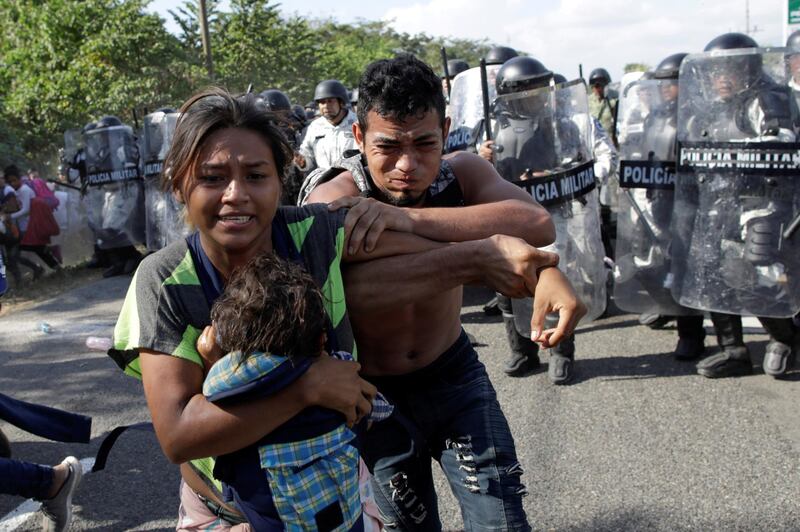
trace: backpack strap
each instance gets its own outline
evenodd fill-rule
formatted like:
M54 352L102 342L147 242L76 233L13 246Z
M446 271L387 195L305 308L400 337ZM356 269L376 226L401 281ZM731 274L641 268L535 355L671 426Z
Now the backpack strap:
M323 169L316 169L308 175L301 186L298 196L298 206L301 206L307 202L308 197L317 186L330 181L343 172L348 171L353 175L354 181L362 195L368 195L371 190L371 186L364 169L367 164L359 150L345 150L342 158L335 162L331 168Z

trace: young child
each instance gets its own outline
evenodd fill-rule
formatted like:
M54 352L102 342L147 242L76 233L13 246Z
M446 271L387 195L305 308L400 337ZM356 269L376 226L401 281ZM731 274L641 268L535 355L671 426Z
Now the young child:
M211 316L217 348L229 353L212 365L204 382L203 393L212 402L245 400L277 393L302 375L317 356L324 356L329 323L322 296L310 275L297 266L268 253L259 255L231 277L222 296L213 304ZM255 529L318 530L363 530L358 478L359 459L355 433L346 426L341 415L329 409L310 408L275 430L254 446L217 458L214 475L234 489L234 498ZM393 408L379 395L374 402L370 421L386 420ZM353 359L349 353L337 352L332 355L349 360Z

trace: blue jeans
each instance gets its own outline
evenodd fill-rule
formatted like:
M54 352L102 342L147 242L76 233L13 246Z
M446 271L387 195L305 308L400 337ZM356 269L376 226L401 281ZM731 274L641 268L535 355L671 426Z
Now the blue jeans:
M40 500L45 499L53 481L53 467L4 458L0 458L0 494L18 495L27 498L32 498Z
M521 482L522 469L517 459L512 435L484 366L463 331L457 341L435 361L425 368L402 376L368 378L396 407L396 414L387 420L376 423L364 435L362 457L373 474L373 485L377 501L388 530L441 530L431 468L431 457L439 462L459 503L466 531L505 530L526 531L531 529L523 509L522 497L528 492Z

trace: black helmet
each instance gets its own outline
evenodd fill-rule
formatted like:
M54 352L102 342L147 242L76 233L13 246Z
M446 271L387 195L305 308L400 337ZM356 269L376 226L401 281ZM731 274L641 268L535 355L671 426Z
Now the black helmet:
M683 60L688 54L686 53L676 53L667 57L660 62L653 73L653 77L656 79L676 79L678 78L680 66Z
M173 114L177 112L174 108L168 107L162 107L157 109L155 112L158 112L166 114Z
M350 91L350 100L349 98L350 103L354 105L358 103L359 95L359 90L357 87Z
M447 62L448 73L451 80L455 76L464 71L469 70L470 67L466 61L459 59L452 59ZM444 78L446 74L442 73L441 77Z
M604 87L611 82L611 77L609 73L606 69L602 68L596 68L590 73L589 80L589 86L600 85Z
M301 123L305 123L307 119L305 109L298 104L294 104L291 108L291 114L297 121Z
M786 47L795 49L800 51L800 30L798 30L789 35L786 43Z
M498 94L507 94L540 87L547 85L553 77L553 73L549 70L540 62L532 57L524 56L517 56L506 61L497 73L496 80L496 86Z
M553 76L554 83L557 84L566 83L567 81L566 77L561 74L557 73L554 73Z
M321 82L316 86L314 94L314 102L328 98L337 98L342 101L342 105L346 105L349 101L346 87L342 83L337 80L326 80Z
M510 59L518 56L517 51L512 48L504 46L495 46L489 50L485 57L485 62L487 65L498 64L503 64Z
M291 104L287 95L283 92L277 89L269 89L260 93L260 97L268 111L291 111Z
M83 127L82 132L84 134L92 130L97 128L97 126L96 122L89 122Z
M733 73L743 76L747 86L755 82L762 74L762 56L758 53L713 57L706 62L707 74L713 76L715 72L724 72ZM754 39L742 33L726 33L715 38L706 45L703 52L713 52L730 50L757 49L758 45Z
M102 128L115 126L119 126L123 125L121 121L118 117L111 115L105 115L99 119L96 123L96 128Z
M708 43L704 49L704 52L710 52L720 50L727 50L751 48L758 48L757 42L747 35L733 32L735 33L728 33L718 36Z

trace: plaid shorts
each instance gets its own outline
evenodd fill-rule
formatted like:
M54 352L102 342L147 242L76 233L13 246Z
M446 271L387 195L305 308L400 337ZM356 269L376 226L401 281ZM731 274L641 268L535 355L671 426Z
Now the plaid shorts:
M287 531L321 530L330 531L346 531L351 529L361 517L361 499L359 489L359 457L357 449L350 444L355 436L348 428L342 426L326 434L304 441L259 446L260 463L267 475L275 506Z

